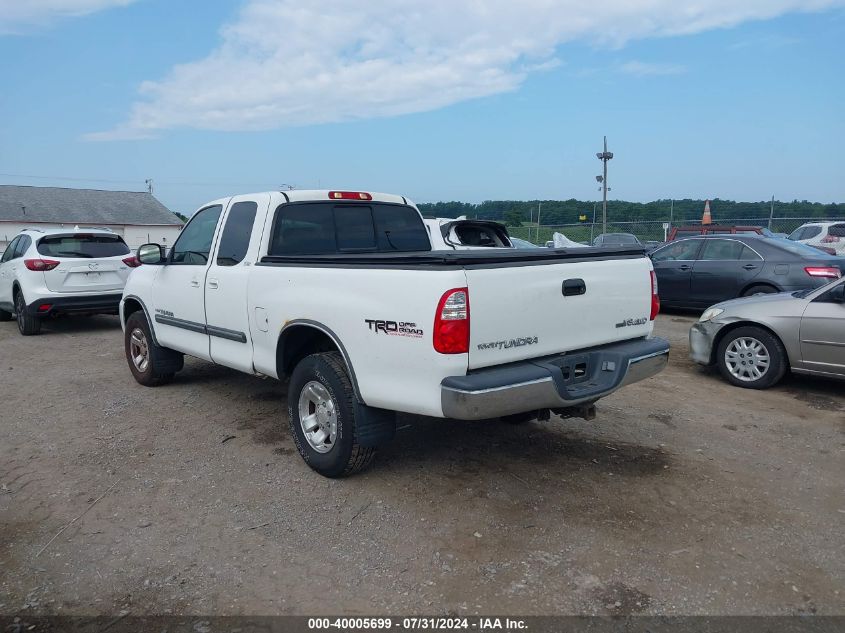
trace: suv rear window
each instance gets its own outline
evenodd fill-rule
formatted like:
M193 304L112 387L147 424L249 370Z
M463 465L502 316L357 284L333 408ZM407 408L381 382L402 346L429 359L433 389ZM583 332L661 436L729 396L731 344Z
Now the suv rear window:
M76 234L72 235L47 236L40 239L37 246L38 252L42 255L50 257L69 258L100 258L126 255L130 253L129 248L121 237L95 234Z
M382 203L360 204L319 203L294 203L282 205L277 209L268 255L312 255L346 253L431 251L428 234L417 211L407 206Z

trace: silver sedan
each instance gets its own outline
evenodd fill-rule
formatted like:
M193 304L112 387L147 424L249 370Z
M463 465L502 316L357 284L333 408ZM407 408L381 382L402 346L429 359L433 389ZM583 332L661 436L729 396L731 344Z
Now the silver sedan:
M757 389L767 388L777 383L788 370L796 373L845 379L845 278L819 288L787 293L758 295L719 303L706 310L690 331L690 355L693 361L705 365L717 365L724 378L736 386Z

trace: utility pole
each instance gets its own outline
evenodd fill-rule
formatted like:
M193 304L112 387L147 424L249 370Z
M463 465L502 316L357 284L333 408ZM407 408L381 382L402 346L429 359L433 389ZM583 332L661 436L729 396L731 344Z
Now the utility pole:
M591 230L590 241L590 245L592 245L594 237L594 231L596 219L596 212L597 202L594 202L594 206L592 219Z
M673 219L674 200L672 198L670 206L670 215L669 222L670 228L672 227Z
M145 183L147 186L148 193L152 194L153 192L153 180L151 179L147 179L146 178Z
M613 158L613 153L607 151L607 141L605 135L604 140L604 151L596 154L597 158L603 162L603 175L596 177L597 181L602 184L603 198L603 234L606 234L607 230L607 193L609 189L607 185L607 164L609 160Z
M768 228L771 232L773 219L774 209L774 194L771 201L770 216L768 224Z
M537 238L536 238L539 245L540 218L541 214L542 202L538 202L538 209L537 230Z

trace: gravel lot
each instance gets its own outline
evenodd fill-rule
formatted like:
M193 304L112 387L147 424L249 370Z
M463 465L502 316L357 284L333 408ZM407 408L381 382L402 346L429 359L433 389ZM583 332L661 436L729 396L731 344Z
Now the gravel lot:
M657 377L625 389L600 402L596 421L560 420L517 426L400 417L398 436L366 474L345 480L326 480L306 468L286 431L284 385L191 360L170 386L148 390L135 383L126 367L117 317L74 318L46 324L42 337L20 337L14 323L0 323L0 613L61 614L357 614L388 613L631 614L845 614L845 390L842 383L793 378L765 393L736 389L687 360L686 333L694 317L671 313L660 317L656 332L673 340L671 367Z

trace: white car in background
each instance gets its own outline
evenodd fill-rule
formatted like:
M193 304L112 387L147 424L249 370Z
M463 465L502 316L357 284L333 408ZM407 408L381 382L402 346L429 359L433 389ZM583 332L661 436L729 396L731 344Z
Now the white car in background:
M40 333L42 319L63 314L93 314L98 313L117 314L123 290L130 273L139 263L121 237L109 230L84 228L43 230L30 228L23 231L12 240L0 259L0 321L8 321L15 317L21 334L32 335Z
M826 250L832 249L838 256L845 256L845 222L812 222L804 224L790 234L788 239Z
M496 221L468 219L464 216L456 218L435 218L427 217L423 220L430 236L433 250L467 250L493 248L515 248L504 225Z

